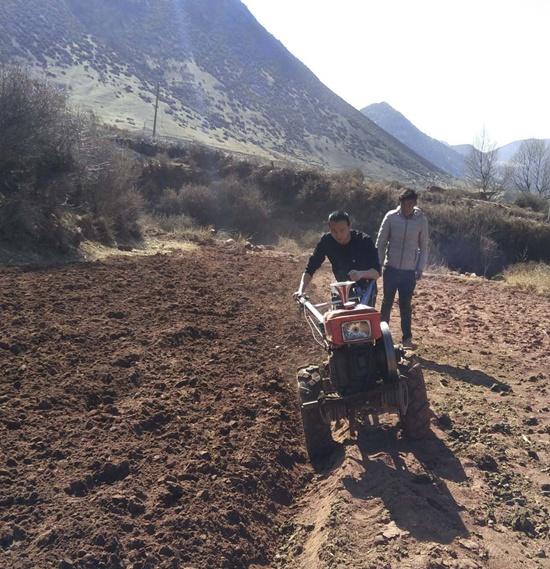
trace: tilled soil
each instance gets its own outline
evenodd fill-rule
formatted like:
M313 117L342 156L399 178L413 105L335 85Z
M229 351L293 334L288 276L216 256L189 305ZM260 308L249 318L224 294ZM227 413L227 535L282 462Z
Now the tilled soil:
M0 272L1 449L0 468L0 567L10 569L156 567L235 568L267 563L274 553L279 525L311 475L303 448L291 382L296 366L311 361L310 345L289 299L289 283L297 281L301 267L288 259L204 248L188 255L114 259L104 262L46 270L4 270Z
M548 397L550 299L495 283L452 276L429 276L417 286L415 328L420 344L416 355L423 366L434 413L434 436L425 442L405 442L390 416L379 429L364 429L355 442L342 430L336 435L343 445L319 473L306 462L292 381L296 368L323 358L290 300L304 262L275 253L204 247L199 250L167 256L113 258L102 262L38 270L0 269L0 568L230 568L253 567L473 569L477 568L550 567L548 541L550 404ZM326 271L317 277L317 297L329 278Z
M550 367L550 298L479 279L454 276L429 276L418 284L414 322L419 346L415 353L424 370L433 412L433 438L413 443L403 439L389 417L379 429L364 429L353 442L343 432L338 434L343 447L300 500L298 515L286 525L287 537L276 557L276 566L288 568L413 569L497 569L550 567L549 527L550 489L550 399L547 392ZM400 337L398 316L391 326L396 339Z

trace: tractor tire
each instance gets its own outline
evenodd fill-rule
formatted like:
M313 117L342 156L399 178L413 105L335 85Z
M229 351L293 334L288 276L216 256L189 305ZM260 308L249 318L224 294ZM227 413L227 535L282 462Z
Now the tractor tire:
M417 440L426 438L431 434L430 421L431 412L424 379L422 369L417 365L406 369L403 377L407 384L408 392L408 404L406 413L401 415L401 425L405 436L410 439Z
M305 370L300 370L297 381L298 402L300 406L305 441L307 452L311 462L315 463L327 456L335 449L335 443L332 437L331 428L329 424L325 423L317 406L303 409L301 404L317 400L321 391L322 385L322 381L320 373L311 366Z

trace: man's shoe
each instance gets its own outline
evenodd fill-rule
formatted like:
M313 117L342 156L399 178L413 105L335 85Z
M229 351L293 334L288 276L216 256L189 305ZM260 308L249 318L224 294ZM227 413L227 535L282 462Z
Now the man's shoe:
M409 337L404 339L403 340L402 344L404 348L415 349L419 346L414 342L413 343L412 337Z

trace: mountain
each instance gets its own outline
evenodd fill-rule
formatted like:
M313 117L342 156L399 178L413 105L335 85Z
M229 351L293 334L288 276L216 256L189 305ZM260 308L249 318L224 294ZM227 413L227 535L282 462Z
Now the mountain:
M509 162L514 156L518 151L521 145L526 140L520 140L518 141L514 141L508 144L502 146L497 149L499 162ZM550 144L550 139L543 139L546 144Z
M454 176L460 177L463 173L464 163L463 157L446 144L430 137L421 131L402 114L385 102L370 105L360 110L363 114L415 152L439 168Z
M460 145L452 145L451 148L456 152L462 156L465 157L469 155L473 147L471 144L462 144Z
M512 142L497 148L498 156L498 163L503 166L510 161L518 151L521 145L526 139ZM469 155L473 146L470 144L464 144L460 145L453 145L452 148L461 155L465 157ZM550 139L542 139L548 144L550 144Z
M158 84L160 95L158 131L161 135L193 140L224 149L271 158L286 159L337 169L360 167L370 179L391 178L414 184L445 177L444 173L410 150L336 95L257 22L240 0L4 0L0 14L0 62L23 64L67 89L75 105L83 109L91 109L106 122L127 129L150 132L153 124L153 108Z

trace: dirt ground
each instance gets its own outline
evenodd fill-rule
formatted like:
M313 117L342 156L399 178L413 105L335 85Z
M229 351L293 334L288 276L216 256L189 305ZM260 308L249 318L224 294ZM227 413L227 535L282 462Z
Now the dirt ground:
M122 257L49 269L0 269L0 567L13 569L278 568L550 568L548 509L550 505L550 403L547 390L550 365L550 299L500 284L454 276L427 276L419 285L416 297L415 332L434 413L432 439L412 444L403 440L389 417L378 430L364 430L355 442L338 432L341 447L323 471L314 471L306 460L293 384L296 368L319 361L322 356L289 298L303 268L303 260L272 252L246 252L240 247L203 247L147 257ZM315 295L319 296L329 278L326 272L318 277ZM397 338L398 321L391 324Z

